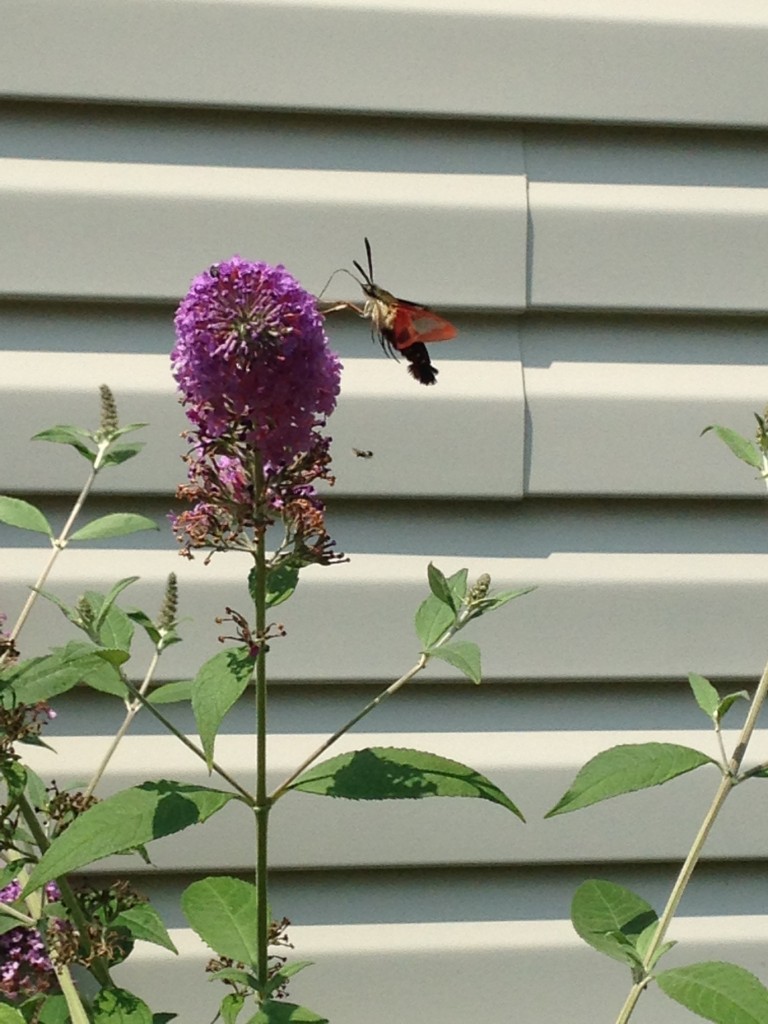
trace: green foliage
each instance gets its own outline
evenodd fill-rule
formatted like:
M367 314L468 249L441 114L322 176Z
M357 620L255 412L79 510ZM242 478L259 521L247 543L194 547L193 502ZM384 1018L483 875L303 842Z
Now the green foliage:
M588 880L580 885L574 894L571 907L571 920L578 935L588 944L599 952L635 968L642 962L642 954L638 948L642 936L655 930L658 918L652 906L640 897L620 885L602 880Z
M658 974L655 979L660 989L672 999L707 1020L720 1024L768 1024L768 989L749 971L730 963L711 961L675 968Z
M218 729L224 717L246 688L253 672L254 660L247 648L241 647L224 650L212 658L201 667L192 685L192 707L210 771L214 755L214 744Z
M702 430L702 435L711 430L724 442L738 459L761 471L763 467L762 455L754 444L730 428L715 425L711 425Z
M0 1024L25 1024L25 1019L19 1011L7 1005L0 1005Z
M31 504L23 500L7 496L0 496L0 522L22 529L43 534L53 539L53 531L48 521L41 511Z
M481 660L480 649L477 644L467 641L452 641L440 645L429 652L431 656L445 661L458 669L474 683L479 684L482 680L480 658Z
M133 849L150 841L179 831L206 820L232 799L234 794L189 784L160 780L124 790L91 807L72 822L66 830L54 839L40 861L32 871L25 891L25 895L49 881L110 855Z
M424 649L430 651L437 642L455 622L455 614L450 606L439 600L434 595L430 595L422 603L416 613L415 620L416 633Z
M33 436L32 440L40 440L72 446L79 454L92 464L96 461L96 447L104 442L98 432L91 432L69 425L58 425L42 431ZM114 443L118 437L145 427L146 423L134 423L121 428L111 430L109 436L109 445L102 458L101 466L119 465L127 461L141 451L144 446L144 442L135 442L120 444Z
M288 1002L271 1000L266 1002L258 1012L247 1020L244 1024L329 1024L327 1019L304 1007Z
M278 606L291 597L298 585L299 579L299 569L289 565L283 565L268 570L266 582L266 607L270 608ZM249 590L253 598L255 591L255 567L249 574Z
M71 1019L69 1009L66 1002L66 998L62 995L57 994L47 996L44 1000L40 1016L40 1024L71 1024Z
M314 965L314 961L294 961L286 964L274 972L270 978L267 987L267 994L270 995L283 985L287 983L291 978L306 968Z
M573 811L619 795L662 784L706 764L715 763L709 756L695 749L676 744L652 742L648 743L620 745L599 753L581 768L570 788L545 817Z
M436 599L450 608L454 613L458 612L461 605L461 599L457 597L444 575L434 564L430 562L427 570L428 582L432 593Z
M749 695L746 690L730 693L721 699L718 690L704 677L691 672L688 678L693 693L699 707L715 724L719 724L729 709L740 699L749 700Z
M159 705L184 701L191 700L194 683L194 680L183 680L181 681L174 681L165 683L159 686L148 695L149 702Z
M9 684L14 698L18 703L31 704L47 700L69 690L79 683L85 683L96 689L121 696L125 695L125 687L116 668L101 657L95 645L78 641L70 641L64 648L54 648L50 655L21 662L4 673L4 680Z
M113 513L91 521L70 535L69 542L75 542L97 540L102 540L131 534L142 531L153 530L158 531L159 527L155 522L144 516L135 514L123 513Z
M93 1024L153 1024L152 1012L143 1000L126 990L119 988L105 988L100 991L93 1000L92 1008L93 1014Z
M153 943L178 954L178 952L158 912L148 903L140 903L135 906L120 912L114 919L113 924L117 927L125 927L130 933L133 938Z
M465 797L485 799L503 806L523 820L523 816L513 802L497 787L481 774L459 762L426 752L402 748L368 748L343 754L312 766L288 788L309 793L353 800L418 799L430 797Z
M690 673L688 677L689 683L697 703L701 710L710 718L716 722L720 698L717 689L704 677L694 673Z
M217 876L204 878L189 885L184 892L181 899L182 908L191 926L203 941L220 956L227 957L255 968L258 958L256 939L257 897L255 885L229 876Z

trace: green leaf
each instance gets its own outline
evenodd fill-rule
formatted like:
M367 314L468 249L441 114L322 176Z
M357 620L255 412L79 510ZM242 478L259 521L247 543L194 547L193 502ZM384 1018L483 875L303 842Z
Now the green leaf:
M178 954L178 952L159 914L151 904L141 903L120 913L114 920L114 925L126 927L134 938L153 943Z
M267 574L266 587L266 602L268 608L275 607L281 604L292 596L298 584L299 578L299 569L289 565L284 565L269 570ZM257 571L254 567L249 574L249 589L252 595L254 584L252 579Z
M724 962L710 961L668 970L657 975L656 981L663 992L671 998L705 1019L720 1024L768 1024L768 989L750 972L736 965Z
M643 899L622 886L604 880L588 880L580 885L574 894L571 907L571 918L575 931L588 944L598 951L616 960L634 966L640 959L637 949L638 942L649 927L655 927L658 917L652 906Z
M164 704L173 703L186 700L191 700L194 682L191 680L184 680L165 683L152 691L148 696L148 700L154 704Z
M267 995L271 995L277 989L305 968L313 965L314 961L305 960L288 963L274 972L268 981L267 990Z
M430 595L422 603L416 612L415 625L417 635L424 649L430 649L455 622L455 615L450 607L437 599L434 595Z
M106 595L102 596L89 591L85 594L94 609L98 608L98 612L95 620L95 627L101 628L113 606L118 596L128 587L141 578L138 576L132 576L121 579L115 583ZM98 596L98 601L94 599Z
M430 589L433 595L443 604L447 605L454 613L458 610L459 604L456 603L453 591L443 573L430 561L427 568L427 573Z
M186 888L181 899L182 908L191 926L201 939L219 955L255 967L258 961L258 953L256 937L257 897L255 885L229 876L215 876L194 882Z
M222 1000L220 1006L220 1014L224 1024L236 1024L237 1017L241 1011L245 1001L245 995L232 992L225 996ZM213 980L218 975L214 975Z
M110 432L110 436L115 439L148 426L149 424L145 422L137 422L126 425Z
M53 530L42 512L33 505L23 500L7 496L0 496L0 522L22 529L43 534L51 538L53 537Z
M146 633L153 645L157 645L160 640L160 633L152 620L146 613L139 609L129 609L126 613L130 619L141 627Z
M429 655L447 662L459 670L472 681L477 684L482 682L479 646L475 643L467 641L452 641L429 650Z
M56 605L63 613L68 620L79 627L80 616L78 610L73 606L67 604L51 592L45 590L32 587L31 589L47 600Z
M152 1024L152 1012L144 1001L126 990L117 988L108 988L100 991L93 1000L92 1007L94 1024Z
M19 702L29 704L45 701L69 690L80 682L86 683L96 689L123 696L126 691L115 668L98 655L96 646L73 640L66 647L54 650L50 655L26 661L15 667L10 676L12 689Z
M476 606L477 610L476 617L503 606L513 600L536 590L537 586L528 586L517 590L500 592L484 599Z
M247 687L253 671L254 659L246 647L224 650L212 658L201 667L192 685L192 707L209 769L213 764L215 738L223 718Z
M40 1024L71 1024L71 1019L65 996L60 994L46 996L43 1004L43 1008L39 1016Z
M728 694L721 700L717 710L717 718L719 722L736 702L742 700L750 701L750 694L745 690Z
M128 659L134 632L134 626L128 615L119 608L113 605L108 610L105 616L97 615L97 622L101 620L98 630L98 639L107 648L122 650Z
M159 530L158 525L145 516L131 513L113 513L91 521L70 536L69 541L82 541L99 540L132 534L136 532L148 530Z
M718 692L714 686L704 677L694 673L690 673L688 678L691 689L698 705L703 712L713 721L717 721L717 713L720 701L720 697Z
M702 435L711 430L719 437L740 460L757 469L762 471L762 458L760 453L752 442L746 439L732 429L716 425L711 425L702 430Z
M53 840L49 848L32 871L24 895L38 888L49 880L111 855L122 852L205 821L233 799L234 794L195 785L161 780L142 784L120 792L91 807L69 825L67 829Z
M459 762L426 752L404 748L388 748L374 747L342 754L313 766L300 776L289 788L309 793L354 800L415 799L431 797L468 797L484 799L501 805L524 820L519 810L505 794L486 778L471 768Z
M167 1024L178 1017L178 1014L171 1012L161 1012L153 1014L152 1020L152 1024Z
M0 1024L25 1024L25 1019L20 1012L7 1005L0 1005Z
M305 1007L282 1001L270 1001L265 1002L258 1012L247 1020L244 1024L328 1024L328 1020Z
M468 568L462 568L455 573L448 577L447 582L452 594L453 594L455 607L460 607L464 601L468 588Z
M123 464L140 453L145 446L145 442L131 442L133 443L118 444L112 445L103 460L102 466L115 466Z
M662 784L708 763L716 763L707 755L692 748L676 744L650 742L652 743L620 745L600 753L586 763L578 773L570 788L545 817L570 812L619 795Z
M92 435L85 431L70 426L60 425L41 431L33 436L31 440L40 440L69 445L73 447L87 460L92 463L95 461L95 454L85 442L92 441Z

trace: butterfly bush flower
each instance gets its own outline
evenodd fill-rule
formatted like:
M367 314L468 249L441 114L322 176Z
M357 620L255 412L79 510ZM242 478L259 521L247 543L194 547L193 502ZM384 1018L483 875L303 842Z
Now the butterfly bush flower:
M45 944L39 931L34 927L20 926L0 934L0 992L11 997L22 997L45 992L56 986L56 979L52 962L47 954ZM16 879L0 890L0 903L12 903L19 898L23 887ZM55 881L45 885L45 894L49 900L57 900L61 896Z
M206 438L215 439L236 431L240 439L256 446L271 467L283 466L312 446L314 432L334 409L339 391L340 362L329 348L315 297L302 288L287 270L260 262L250 262L235 256L196 277L175 316L176 344L172 353L173 374L179 385L188 416Z
M315 297L305 290L284 267L232 257L197 276L175 316L176 342L171 355L173 371L187 415L195 429L189 434L188 481L177 494L194 506L171 520L186 554L194 547L209 547L215 550L250 547L251 532L262 530L277 518L282 519L297 563L334 560L323 519L324 508L315 491L315 481L330 478L329 439L319 432L335 406L340 387L341 363L329 347Z

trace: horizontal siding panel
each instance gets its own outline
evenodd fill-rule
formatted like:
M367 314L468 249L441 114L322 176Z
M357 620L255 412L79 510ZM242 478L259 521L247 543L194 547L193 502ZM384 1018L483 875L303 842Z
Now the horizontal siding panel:
M727 424L750 436L753 430L752 410L762 410L768 391L768 370L763 365L667 364L596 361L578 362L540 340L537 351L527 345L529 365L521 366L517 332L510 327L504 340L506 360L442 359L449 346L432 349L440 374L437 388L419 388L404 369L382 359L346 359L339 405L327 428L334 438L335 497L432 497L518 499L523 496L604 495L762 497L765 485L712 438L700 439L702 429L713 422ZM5 457L7 484L22 492L56 493L78 489L78 460L57 446L25 443L38 431L54 423L95 424L98 416L97 388L102 382L112 385L124 421L150 424L135 437L147 440L147 449L138 459L99 478L99 492L170 495L183 478L181 431L188 426L176 399L167 356L145 354L29 352L5 352L0 398L18 444L9 447ZM471 355L473 335L459 338L449 355ZM632 338L617 337L616 350L631 357ZM359 325L357 349L369 350L366 325ZM354 449L373 451L372 459L356 458ZM336 320L327 325L333 345ZM168 315L168 346L172 345L172 326Z
M664 311L765 312L768 302L762 265L768 241L768 190L752 189L531 182L529 192L533 236L531 302L534 307L584 309L631 309L652 312Z
M540 307L698 311L765 312L768 303L762 263L768 242L768 190L764 188L719 188L652 185L582 184L531 181L528 189L532 234L531 304Z
M244 0L238 3L205 0L75 0L64 7L54 0L3 1L4 44L0 50L0 91L7 96L144 103L189 104L513 118L755 126L768 125L768 75L764 58L768 25L765 9L753 0L717 0L703 8L693 0L679 0L672 12L661 0L627 2L560 0L488 0L470 9L459 2L387 0L364 4L350 0Z
M484 649L484 676L490 681L546 679L681 679L693 670L718 678L754 680L764 664L763 597L768 561L766 554L614 554L557 552L543 558L443 558L434 550L430 555L448 573L468 565L472 578L487 570L498 588L537 586L537 590L492 616L473 624L472 634ZM275 680L340 681L395 679L415 661L418 648L412 629L413 613L426 595L425 566L429 556L359 555L345 565L307 570L294 598L280 611L290 639L274 644L270 673ZM204 566L202 557L186 564L173 552L156 552L139 563L135 551L110 550L108 566L99 550L70 550L47 585L68 601L91 587L105 592L116 579L137 574L142 578L126 596L126 604L151 609L159 605L166 575L176 571L181 587L180 610L188 642L170 649L161 661L161 678L182 678L194 673L202 660L212 655L220 628L213 622L226 605L244 609L250 606L244 582L244 560L223 556ZM11 621L26 595L34 564L25 549L7 549L2 556L6 610ZM72 637L65 621L54 608L41 605L24 633L24 649L31 652ZM458 679L455 673L440 664L428 667L425 679ZM344 644L328 643L342 622ZM514 519L509 520L509 547L514 545Z
M0 294L16 297L28 296L171 300L185 293L192 275L233 253L286 265L306 286L319 291L335 268L363 258L362 240L367 234L373 243L378 272L390 266L386 285L398 294L415 287L426 304L513 309L525 308L526 189L523 175L449 175L184 166L4 159L0 161L0 225L16 243L0 254ZM327 297L360 297L359 289L341 274Z
M728 425L750 438L756 429L752 410L763 412L768 391L767 365L695 365L583 362L572 360L525 368L526 401L530 427L530 460L525 493L533 495L694 495L765 496L765 485L756 472L737 460L714 435L701 439L701 430L713 423Z
M270 823L270 862L278 870L292 870L423 866L498 865L682 861L721 780L716 766L706 766L665 786L600 803L594 807L544 820L588 758L618 743L669 742L697 748L717 758L717 745L712 731L625 731L619 736L602 730L515 732L514 696L509 696L508 731L473 733L356 732L342 738L327 755L374 746L421 749L467 764L491 780L516 803L526 817L525 825L507 810L483 800L353 801L290 792L276 804ZM96 864L95 871L247 871L253 857L253 818L241 803L231 803L210 822L150 844L151 865L142 865L134 858L114 857ZM130 735L121 742L100 796L153 779L168 779L230 790L173 737ZM705 858L763 858L768 838L768 789L757 779L732 792L718 828L708 843ZM91 777L108 746L110 737L56 737L53 727L45 734L54 751L34 750L28 761L44 778L54 777L61 788ZM325 738L309 733L270 737L268 789L278 786ZM220 736L216 749L217 763L253 790L253 737L228 731ZM768 739L759 736L751 745L748 765L768 760ZM242 704L240 718L247 723L253 710ZM734 745L737 733L726 732L727 746Z
M592 1024L618 1013L629 988L628 973L580 942L569 922L510 921L489 927L487 922L463 921L443 924L339 925L329 928L296 925L288 930L295 947L291 960L309 958L316 964L291 981L290 998L328 1016L336 1024L359 1024L363 992L366 1024L391 1024L392 1020L438 1020L446 1024L459 1024L477 1018L479 1007L490 1007L493 1016L503 1017L512 1003L519 1020L555 1020L578 1024ZM223 990L200 979L211 952L188 931L173 929L171 934L180 951L180 958L140 942L130 960L115 970L116 978L130 989L147 996L153 1009L176 1009L185 1021L207 1020L215 1015ZM672 934L681 944L664 959L664 966L716 959L739 963L768 982L764 952L768 936L768 916L752 915L700 919L676 918ZM690 1024L691 1013L651 987L643 996L637 1018L639 1024ZM168 968L174 971L173 999L168 996Z
M435 356L440 375L438 388L421 388L404 369L380 358L349 360L344 368L339 406L328 426L334 440L335 495L350 496L519 498L523 491L524 422L523 384L517 337L512 335L508 362L443 362ZM99 477L97 488L101 493L118 491L130 495L157 493L170 496L185 476L179 456L186 449L179 435L188 425L176 398L168 356L150 355L5 352L0 401L15 436L25 440L55 422L95 427L98 422L98 386L106 382L113 388L123 422L147 422L149 427L131 436L148 441L146 450L136 459ZM27 492L77 491L84 474L85 462L59 445L23 443L9 447L3 462L8 483ZM374 451L372 459L356 458L354 448ZM369 350L366 325L360 325L361 344ZM475 423L472 446L467 443L467 423ZM169 349L172 342L172 323L168 323Z

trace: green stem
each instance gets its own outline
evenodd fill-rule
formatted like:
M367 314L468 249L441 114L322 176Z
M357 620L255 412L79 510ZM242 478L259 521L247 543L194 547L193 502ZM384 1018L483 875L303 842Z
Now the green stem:
M257 974L259 982L261 1004L267 1000L269 922L268 877L268 827L271 802L267 794L267 688L266 665L267 564L265 531L262 527L258 533L255 555L255 576L253 593L256 621L256 640L258 644L255 687L256 715L256 792L255 807L256 829L256 853L255 876L257 896ZM257 513L262 509L264 490L264 473L259 457L254 460L255 502Z
M161 652L159 648L155 648L144 678L136 692L138 696L131 701L127 702L126 713L124 719L112 740L102 760L84 792L83 796L86 800L91 796L102 777L119 744L125 735L134 718L143 705L140 698L145 696L148 688L157 666Z
M739 780L738 774L759 715L768 693L768 664L766 664L748 712L746 720L733 753L728 763L723 765L723 775L714 797L679 873L643 961L644 976L633 985L616 1020L616 1024L627 1024L642 992L650 980L650 972L656 954L662 943L701 855L702 850L717 817L728 795Z
M88 934L88 922L77 899L66 877L55 878L61 894L62 900L79 932L80 942L85 951L90 957L92 949ZM27 826L41 852L45 852L50 846L49 840L41 826L34 811L24 795L19 801L19 806ZM107 963L101 957L93 957L90 962L89 969L98 982L104 987L112 985Z
M290 786L314 761L364 717L376 708L388 697L395 693L425 667L429 659L428 654L422 654L416 664L397 680L374 698L357 714L328 738L293 771L273 792L270 797L271 804L281 797Z
M153 703L127 680L123 677L122 681L137 701L142 705L174 736L207 766L207 760L205 752L170 721L167 717L163 715ZM254 807L254 799L252 794L237 782L215 759L211 764L211 769L232 787L249 807Z
M34 584L10 633L11 645L17 639L38 598L43 587L58 557L67 545L68 539L77 518L91 490L109 447L110 443L105 441L99 444L95 458L92 464L87 478L71 510L63 529L57 538L52 540L53 549L46 564ZM6 653L0 656L0 667L10 655L11 647Z
M284 794L294 781L329 748L363 718L423 670L430 659L429 652L422 652L417 662L405 673L374 698L358 713L323 742L273 791L269 799L271 805ZM474 617L470 609L465 609L458 614L455 621L434 644L432 649L438 648L449 641Z

